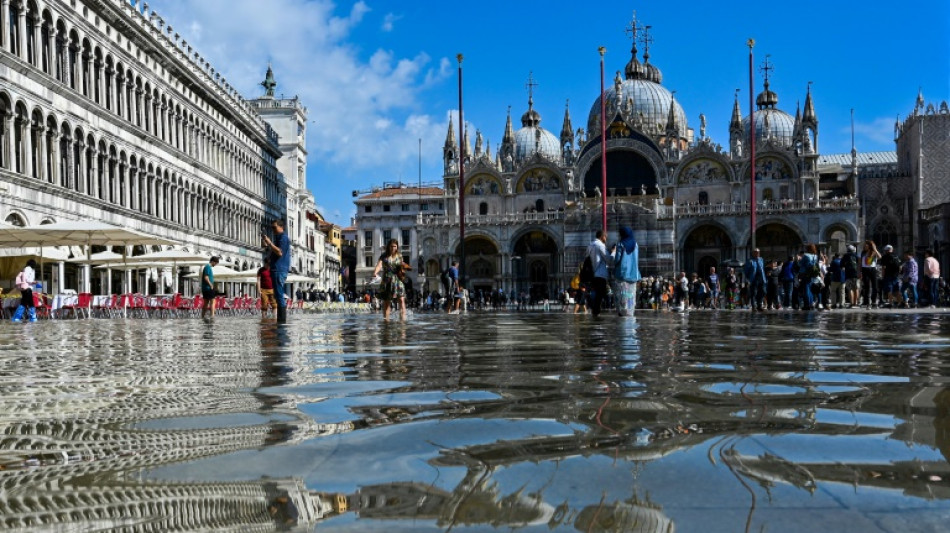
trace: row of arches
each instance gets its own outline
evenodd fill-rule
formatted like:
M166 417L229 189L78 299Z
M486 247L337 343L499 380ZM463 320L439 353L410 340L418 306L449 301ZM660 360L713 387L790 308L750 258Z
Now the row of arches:
M0 31L3 38L2 48L135 127L140 128L155 138L193 158L253 193L269 197L277 197L277 171L273 164L257 157L258 149L249 139L226 124L213 124L200 113L191 109L161 87L100 46L98 37L86 35L79 27L72 27L64 17L57 18L49 8L41 8L36 0L12 0L1 12L0 27L10 31Z
M170 223L208 232L249 244L256 244L258 231L265 217L260 205L236 200L234 195L199 182L168 166L143 155L137 150L120 145L82 125L74 125L37 106L30 110L24 100L15 100L8 92L0 91L0 168L97 200L102 203L123 208Z

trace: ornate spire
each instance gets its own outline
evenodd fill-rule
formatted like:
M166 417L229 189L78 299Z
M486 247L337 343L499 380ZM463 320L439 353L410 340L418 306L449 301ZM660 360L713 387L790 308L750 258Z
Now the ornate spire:
M737 131L741 132L742 128L742 117L740 104L738 99L739 89L736 89L735 94L735 98L730 125L730 132Z
M794 121L793 132L793 136L796 140L801 136L802 130L802 116L800 106L800 102L796 102L796 112Z
M567 99L565 107L565 111L561 134L560 133L562 147L567 142L574 143L574 135L569 110L569 99Z
M269 64L266 72L265 79L260 85L265 88L265 98L273 98L276 86L277 86L272 69L270 64Z
M922 94L922 88L919 87L918 94L916 99L915 108L915 113L917 112L921 113L924 111L925 103L924 98Z
M769 79L770 73L774 68L770 62L770 55L766 55L763 65L760 69L763 73L764 77L764 91L757 96L756 102L758 109L770 108L774 109L778 102L778 98L777 94L769 89L770 85Z
M514 144L514 139L513 128L511 118L511 106L509 106L508 109L505 129L503 137L502 144L509 143Z
M636 19L636 12L634 11L632 19L625 31L630 37L632 42L631 55L631 59L627 64L625 70L625 76L627 80L636 79L641 79L645 77L646 71L637 57L638 50L637 47L638 33L641 28Z
M457 147L456 137L455 136L453 122L450 114L448 125L448 129L444 147L445 149Z
M533 78L533 72L529 72L529 77L526 86L529 95L528 104L529 106L528 111L523 114L521 120L523 127L536 127L540 125L541 118L538 112L533 109L533 88L538 85Z
M815 111L810 88L812 82L808 81L808 85L806 98L804 106L804 111L802 119L804 125L809 126L817 126L818 120Z
M468 132L468 128L466 127L464 132L463 141L463 152L466 158L471 158L472 154L472 149L470 141Z
M668 117L666 127L667 137L678 137L680 132L676 120L675 105L671 104L669 107ZM671 91L671 94L675 96L675 91Z

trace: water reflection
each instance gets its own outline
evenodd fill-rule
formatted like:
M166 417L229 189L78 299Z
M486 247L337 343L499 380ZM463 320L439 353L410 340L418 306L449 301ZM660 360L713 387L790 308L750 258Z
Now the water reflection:
M784 531L834 522L836 531L859 531L888 508L915 508L923 531L927 514L950 510L950 402L945 355L950 347L950 332L937 315L759 315L698 313L686 316L648 314L633 320L594 320L571 315L416 315L409 324L370 316L298 317L285 327L254 319L199 321L102 321L91 329L78 322L48 322L29 329L6 327L0 341L0 522L4 527L43 530L69 523L77 530L121 527L130 531L310 529L319 520L323 529L451 530L484 529L611 531ZM801 513L788 523L789 510Z

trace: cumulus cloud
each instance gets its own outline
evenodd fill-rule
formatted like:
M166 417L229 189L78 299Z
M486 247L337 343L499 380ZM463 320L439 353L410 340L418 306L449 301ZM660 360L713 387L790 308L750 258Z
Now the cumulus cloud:
M339 177L380 178L391 179L391 169L403 162L415 161L418 156L418 139L422 138L429 155L440 153L433 147L441 146L445 133L445 122L421 113L421 92L451 75L451 64L446 57L436 61L422 51L411 57L399 57L390 50L362 50L350 41L351 33L372 10L366 2L359 1L348 10L341 10L329 0L270 0L263 9L259 0L153 0L153 6L170 25L189 29L184 38L191 44L244 95L255 98L263 93L259 85L270 62L278 82L277 95L289 98L297 94L308 109L308 160L336 164L342 171ZM383 28L390 27L399 17L389 14L383 19Z

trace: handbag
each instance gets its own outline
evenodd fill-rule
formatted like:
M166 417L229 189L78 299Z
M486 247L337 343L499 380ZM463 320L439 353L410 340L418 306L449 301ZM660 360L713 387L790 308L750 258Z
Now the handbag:
M579 279L581 283L591 283L594 279L594 270L592 265L592 261L590 255L587 255L584 260L579 271Z

